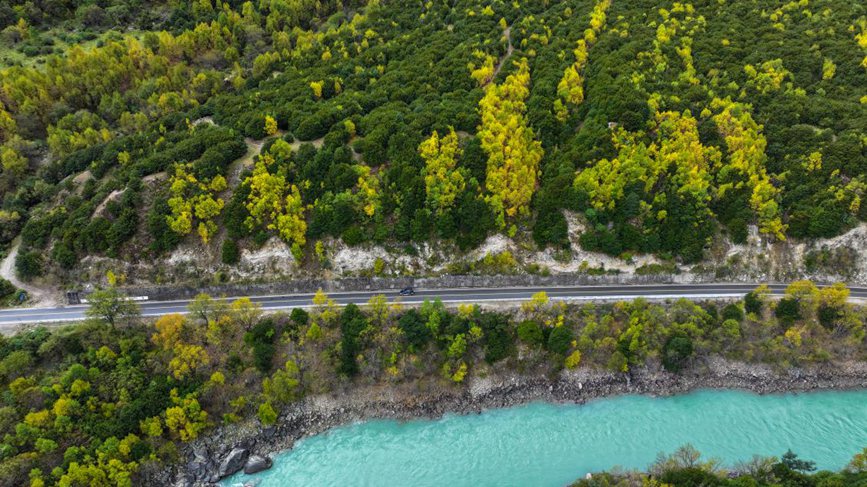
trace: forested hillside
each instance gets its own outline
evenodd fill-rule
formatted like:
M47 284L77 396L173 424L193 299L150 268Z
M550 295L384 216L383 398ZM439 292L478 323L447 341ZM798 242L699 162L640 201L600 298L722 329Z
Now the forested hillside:
M346 0L194 1L13 1L0 7L3 50L0 74L1 246L22 235L17 271L24 279L49 272L62 277L88 255L146 262L169 254L180 245L217 249L226 265L237 263L241 249L258 248L274 235L287 243L298 260L314 267L322 260L322 239L339 238L347 245L432 242L467 250L498 232L536 248L569 246L564 209L580 215L582 248L618 256L644 252L683 262L699 262L713 238L744 242L751 224L769 241L837 236L867 217L861 202L867 187L867 6L843 0L704 0L692 2L587 0L518 2L463 0L416 2Z

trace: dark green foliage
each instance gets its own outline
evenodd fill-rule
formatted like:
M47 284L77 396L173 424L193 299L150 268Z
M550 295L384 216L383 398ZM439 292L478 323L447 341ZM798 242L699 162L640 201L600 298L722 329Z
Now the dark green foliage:
M480 317L479 324L482 330L484 341L485 361L489 363L493 363L503 359L509 354L513 346L513 339L509 318L505 315L493 313L483 313Z
M290 316L291 321L298 327L306 326L309 321L309 313L305 310L301 308L294 308L291 313Z
M801 312L799 300L794 297L788 297L779 300L775 309L775 315L779 321L785 325L790 325L801 318Z
M237 243L232 238L228 238L222 243L221 256L221 260L224 264L231 265L238 263L240 259L240 252Z
M839 319L842 318L842 314L841 310L833 306L824 303L819 306L818 311L817 311L819 323L826 328L830 329L834 329Z
M44 271L43 266L44 262L41 252L34 250L19 253L15 262L15 267L17 276L22 279L28 280L42 275Z
M179 244L181 239L179 235L170 228L166 218L171 212L166 198L158 198L149 212L147 216L147 230L152 239L150 249L154 254L159 255L171 251Z
M424 319L415 309L410 309L401 316L399 320L399 325L408 343L417 350L421 350L432 337L430 329L428 328Z
M250 192L250 188L249 184L241 184L233 194L231 199L226 205L223 218L223 223L227 231L228 239L237 240L250 236L251 231L245 222L250 215L245 205L246 200Z
M261 373L266 374L271 370L275 351L274 343L278 335L274 320L267 318L262 320L252 327L244 336L244 342L253 349L254 365Z
M671 337L666 341L662 351L662 363L666 370L673 372L678 372L692 355L694 349L692 341L687 335L679 334Z
M753 292L748 292L744 297L744 308L747 313L750 313L760 315L763 309L764 305L760 297L757 293Z
M547 343L547 349L555 354L565 355L569 349L573 338L573 334L570 328L564 326L560 326L554 328L550 333Z
M802 472L808 472L816 470L815 462L800 459L790 448L781 458L780 464L791 470Z
M17 290L15 286L10 282L6 279L0 278L0 298L4 298L13 294Z
M532 345L541 345L544 339L544 335L541 326L535 320L527 320L520 322L517 328L517 335L523 342Z
M660 481L670 485L689 487L710 487L724 485L724 481L712 473L697 467L690 467L667 472L660 477Z
M344 309L340 316L341 337L340 346L340 364L338 369L341 374L348 376L354 376L358 371L358 365L356 356L361 347L360 340L360 336L362 332L367 326L367 320L358 307L353 304L349 304Z
M743 321L744 317L744 313L740 306L734 303L729 303L723 308L722 313L722 320L726 320L731 319L735 320L739 322Z

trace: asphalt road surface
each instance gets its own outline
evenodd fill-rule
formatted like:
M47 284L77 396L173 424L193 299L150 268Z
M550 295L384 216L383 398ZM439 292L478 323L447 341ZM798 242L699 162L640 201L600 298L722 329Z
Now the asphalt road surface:
M536 292L545 291L552 300L586 301L601 300L623 300L641 297L652 299L663 299L690 298L694 299L733 298L739 297L756 288L759 284L662 284L658 285L621 285L554 287L476 288L442 289L417 289L414 296L399 296L398 290L384 290L330 293L329 297L342 306L350 303L365 304L374 295L385 294L390 301L408 304L417 304L427 300L441 299L444 303L478 303L527 301ZM23 324L68 322L84 319L87 305L72 305L53 308L17 308L0 310L0 330L9 331ZM255 296L249 297L266 311L287 310L298 307L312 307L313 293L275 296ZM173 301L143 301L138 303L143 316L153 317L174 313L186 313L189 300ZM867 299L867 288L850 287L850 298ZM773 294L782 294L787 284L770 284L769 288ZM230 301L237 298L224 298Z

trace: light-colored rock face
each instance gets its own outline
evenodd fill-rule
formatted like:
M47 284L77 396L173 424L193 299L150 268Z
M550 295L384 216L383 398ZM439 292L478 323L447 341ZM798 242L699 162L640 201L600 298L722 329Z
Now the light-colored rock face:
M471 251L467 254L467 258L472 261L477 261L489 254L497 254L508 251L514 254L516 251L517 247L513 241L504 235L497 234L489 236L478 248Z
M393 252L381 246L375 245L366 245L354 247L350 247L339 241L328 241L326 245L328 253L331 270L339 275L351 275L371 271L375 268L378 258L384 263L383 271L390 275L410 271L417 273L436 269L436 262L444 261L444 257L441 251L436 251L427 244L414 245L416 255L410 255L399 252Z
M207 247L193 234L172 252L154 261L144 259L137 262L90 256L81 261L88 269L87 275L76 276L79 282L101 282L107 270L126 275L130 284L146 285L155 283L198 282L217 277L223 282L240 279L271 280L319 277L334 279L346 277L375 275L385 277L410 276L420 277L467 272L487 256L509 252L518 264L514 272L522 273L534 265L536 270L558 274L582 273L592 270L618 271L621 282L628 283L647 277L637 275L640 268L652 264L670 265L651 255L634 255L627 261L620 258L580 249L580 237L584 229L583 218L577 214L565 211L571 248L566 250L550 248L537 249L529 242L499 234L491 235L477 248L463 252L450 243L437 241L413 244L410 253L406 244L392 247L367 244L351 248L338 239L325 239L322 244L323 267L300 268L287 244L274 236L260 248L249 248L251 243L243 242L239 264L232 266L222 264L220 251L225 235L217 236ZM722 236L716 239L706 253L706 259L698 264L678 264L679 273L668 277L679 283L713 280L723 282L787 282L800 279L811 279L818 282L844 281L853 284L867 284L867 262L860 257L867 251L867 224L862 224L838 237L807 242L793 240L781 242L771 241L760 235L755 227L750 227L747 242L735 245ZM476 272L495 272L481 267L476 265Z
M290 274L295 267L295 259L292 254L291 249L286 243L276 237L271 237L260 249L242 249L239 263L236 269L241 273L249 275L259 275L267 273Z
M201 264L204 253L189 246L183 246L173 251L165 261L166 264L170 266L176 266L182 264Z
M579 272L583 269L590 268L602 268L610 270L617 270L628 273L633 272L639 267L660 262L657 258L651 255L642 254L634 255L630 262L611 256L596 252L589 252L581 249L579 241L581 235L586 228L576 213L565 210L564 214L568 227L568 235L571 246L571 259L565 261L556 259L556 251L550 248L535 253L531 258L533 262L546 267L555 273L564 273Z
M862 223L844 234L828 239L818 239L811 241L792 241L773 242L759 236L756 228L751 225L747 243L738 245L723 241L712 251L705 265L712 265L726 270L726 274L732 280L756 280L787 281L799 279L810 279L818 281L835 281L842 280L852 283L867 283L867 263L861 257L867 250L867 224Z

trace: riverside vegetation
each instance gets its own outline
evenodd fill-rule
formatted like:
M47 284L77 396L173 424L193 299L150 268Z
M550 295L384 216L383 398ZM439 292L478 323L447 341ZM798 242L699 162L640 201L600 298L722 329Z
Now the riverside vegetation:
M177 461L181 445L208 433L210 427L256 417L263 426L275 423L282 410L306 396L331 393L351 394L353 386L411 384L421 388L460 389L469 379L503 371L542 376L580 367L601 368L624 374L648 368L673 372L716 355L747 362L771 364L782 369L822 362L865 360L864 323L867 309L847 303L848 291L842 284L820 289L806 281L792 284L783 299L771 301L761 287L734 303L694 302L684 299L657 305L644 300L606 304L570 304L552 301L542 292L518 308L493 312L471 304L448 309L440 302L426 302L419 307L403 309L380 294L364 306L338 307L322 292L317 293L310 309L266 315L246 297L230 302L201 295L190 304L188 315L171 314L150 322L139 317L135 306L112 285L91 295L88 322L55 329L37 328L0 339L0 478L4 485L61 486L132 485L142 464Z
M714 237L743 243L752 224L767 240L837 236L867 217L865 167L867 160L867 17L862 3L842 0L754 1L530 1L474 0L403 2L381 0L159 1L12 0L0 4L0 64L0 247L22 235L16 270L23 279L45 274L68 280L86 256L116 258L128 262L151 262L182 245L210 249L228 266L236 265L243 249L257 249L273 236L285 241L301 264L316 270L326 262L328 239L338 238L350 246L370 242L400 246L433 241L467 250L499 231L537 248L570 246L564 210L576 211L584 227L579 242L584 249L627 256L640 251L686 262L700 261ZM248 151L244 139L264 140L249 169L234 163Z
M596 473L591 478L577 481L571 487L630 487L634 486L651 487L675 486L704 487L726 486L741 487L801 486L806 487L859 486L867 485L867 448L855 454L847 467L839 472L817 471L814 462L800 458L790 450L782 454L780 458L756 456L749 461L738 463L731 472L724 470L717 461L710 459L702 460L701 455L695 448L687 445L668 455L660 454L658 460L644 473L634 472ZM729 478L729 472L737 474Z

